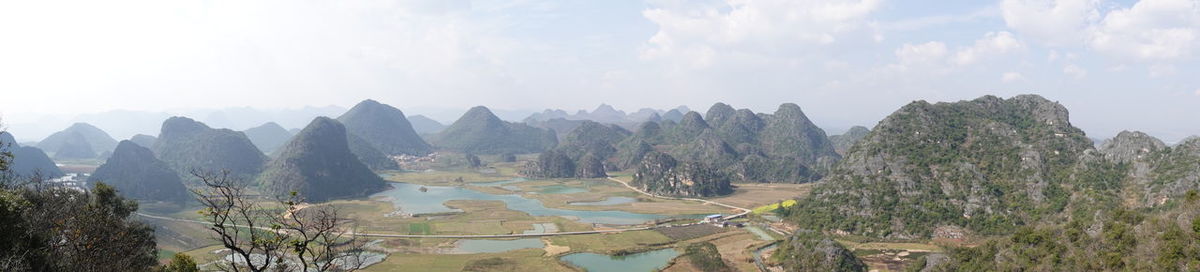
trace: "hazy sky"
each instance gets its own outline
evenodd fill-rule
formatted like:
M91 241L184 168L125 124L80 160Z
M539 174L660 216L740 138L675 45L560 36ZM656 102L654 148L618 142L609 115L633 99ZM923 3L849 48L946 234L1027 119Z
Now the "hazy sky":
M630 111L644 107L669 108L684 104L701 111L716 101L768 112L782 102L796 102L820 125L841 128L855 124L870 125L912 100L952 101L993 94L1005 97L1032 92L1063 103L1071 110L1073 122L1096 137L1108 137L1122 129L1143 130L1170 141L1200 132L1200 0L1156 0L1122 1L1062 0L947 1L943 0L728 0L720 1L632 0L574 1L552 0L487 1L423 0L379 1L66 1L0 1L0 115L11 124L39 114L73 115L117 109L155 111L184 108L347 106L368 97L405 109L460 109L479 104L506 110L590 109L602 102Z

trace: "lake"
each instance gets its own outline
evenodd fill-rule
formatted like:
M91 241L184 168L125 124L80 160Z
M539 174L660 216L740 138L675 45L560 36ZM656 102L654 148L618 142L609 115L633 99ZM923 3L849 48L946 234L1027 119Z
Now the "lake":
M656 271L666 267L670 260L678 256L679 252L674 249L669 248L665 249L620 256L613 256L591 253L576 253L563 256L561 259L573 265L584 269L590 272L645 272Z
M426 192L420 192L421 185L393 182L391 189L372 195L372 197L384 197L404 213L415 214L443 213L448 212L461 212L461 210L451 208L444 205L445 201L456 200L495 200L504 202L509 209L525 212L535 216L560 216L586 223L617 224L625 225L638 224L669 217L662 215L633 213L622 211L583 211L549 208L543 205L539 200L526 198L515 194L498 195L486 193L462 187L432 186L425 186ZM690 218L692 216L678 216Z

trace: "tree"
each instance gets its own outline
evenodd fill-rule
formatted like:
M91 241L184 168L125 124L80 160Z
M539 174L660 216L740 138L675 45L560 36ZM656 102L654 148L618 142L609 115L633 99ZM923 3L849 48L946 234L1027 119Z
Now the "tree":
M200 271L196 263L192 257L183 253L176 253L173 257L170 263L163 268L163 272L198 272Z
M209 228L221 243L234 254L231 263L219 264L219 269L227 271L254 271L281 270L318 271L351 271L360 269L363 244L354 233L353 222L342 216L336 208L328 205L305 207L294 192L286 199L276 201L283 209L272 209L265 205L268 201L260 201L247 193L247 183L231 176L229 171L211 172L194 170L190 173L205 185L192 192L205 208L200 212L211 224Z

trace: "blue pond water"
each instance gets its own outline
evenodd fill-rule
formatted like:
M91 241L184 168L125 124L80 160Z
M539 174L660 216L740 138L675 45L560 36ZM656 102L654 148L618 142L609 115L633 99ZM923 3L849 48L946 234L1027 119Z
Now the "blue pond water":
M565 255L561 259L573 265L584 269L590 272L643 272L656 271L662 269L668 264L670 260L678 256L679 252L674 249L664 249L622 256L613 256L591 253L577 253Z
M547 208L539 200L526 198L514 194L504 195L495 195L461 187L425 186L428 191L422 192L418 189L423 186L405 183L392 183L393 188L376 194L371 197L385 197L404 213L415 214L421 214L451 212L457 212L462 210L449 208L443 204L450 200L494 200L503 201L509 209L525 212L535 216L561 216L576 219L581 222L588 223L617 224L638 224L667 217L662 215L632 213L621 211L583 211Z

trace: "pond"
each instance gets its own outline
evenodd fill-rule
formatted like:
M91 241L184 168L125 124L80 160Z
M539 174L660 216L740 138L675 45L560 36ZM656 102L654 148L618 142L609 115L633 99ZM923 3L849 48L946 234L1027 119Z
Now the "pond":
M636 198L626 197L609 197L603 200L591 202L573 202L568 205L583 206L600 206L615 205L631 203L638 201Z
M515 194L499 195L491 194L461 187L431 186L424 186L427 190L423 193L418 189L423 186L406 183L391 183L393 188L373 195L372 197L382 197L404 213L413 214L421 214L455 212L460 212L461 210L449 208L443 204L451 200L492 200L503 201L509 209L528 213L534 216L560 216L586 223L619 224L624 225L637 224L669 217L662 215L633 213L621 211L583 211L549 208L543 205L539 200L526 198ZM693 216L679 216L689 218Z
M454 253L459 254L488 253L496 253L509 251L513 250L535 248L542 248L546 246L542 240L535 238L527 238L525 239L503 240L470 239L457 241L454 249Z
M621 256L613 256L591 253L576 253L563 256L561 259L575 266L590 272L642 272L657 271L665 268L670 261L679 255L679 252L674 249L670 248Z

